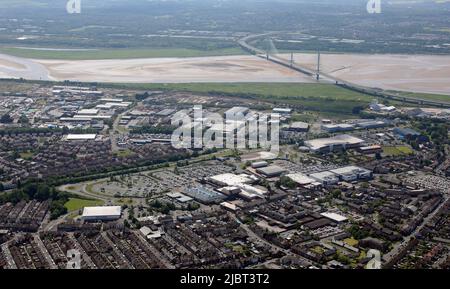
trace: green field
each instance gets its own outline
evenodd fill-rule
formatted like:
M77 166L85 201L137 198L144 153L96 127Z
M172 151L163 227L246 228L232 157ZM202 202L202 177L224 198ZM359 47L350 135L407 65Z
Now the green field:
M68 202L63 205L67 208L68 212L70 212L75 211L87 206L99 206L103 205L104 202L99 200L91 200L75 198L70 198Z
M396 92L401 96L422 99L440 101L445 101L450 103L450 96L448 95L433 94L423 93L402 92L401 92Z
M383 147L383 152L385 155L394 156L405 155L412 154L413 152L413 151L410 147L406 146L393 146L391 147Z
M94 50L72 51L41 50L37 49L31 49L11 47L1 47L0 52L3 53L15 56L38 59L52 59L75 60L86 60L109 59L122 59L145 58L172 57L194 57L213 56L236 55L247 54L238 47L232 48L205 50L201 50L181 48L157 49L104 49Z

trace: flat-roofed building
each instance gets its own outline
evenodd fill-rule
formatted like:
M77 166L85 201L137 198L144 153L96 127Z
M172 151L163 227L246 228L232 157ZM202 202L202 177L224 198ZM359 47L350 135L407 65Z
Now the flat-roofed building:
M286 176L294 182L301 186L306 186L312 184L316 182L316 180L304 174L300 173L293 173L291 174L287 174Z
M352 124L348 124L342 123L344 124L324 124L320 127L324 130L331 133L337 132L350 131L355 129L355 126Z
M316 180L322 184L325 185L331 185L336 184L340 181L339 180L338 176L333 173L329 171L323 171L325 172L313 173L308 176Z
M347 134L338 135L333 137L327 138L322 138L305 141L305 146L309 148L313 152L319 153L320 152L332 152L338 150L354 148L360 147L365 141L361 139Z
M82 216L82 220L87 221L107 221L116 220L120 218L121 216L121 207L119 206L101 206L99 207L84 207Z
M251 167L255 169L259 168L266 167L268 166L268 162L264 161L260 161L256 162L253 162L251 165Z
M344 222L348 220L348 218L342 215L336 213L330 212L326 212L319 214L322 216L338 223Z
M255 171L258 171L256 172L263 175L267 177L275 177L279 176L285 172L287 171L285 169L275 165L271 165L273 166L262 167L264 168L259 168Z
M68 136L67 134L66 140L70 141L75 140L95 140L97 135L95 134L69 134Z
M241 116L244 117L249 111L249 109L250 108L237 106L230 109L225 112L226 120L226 121L243 120L245 119L243 117L241 120Z
M382 147L379 145L369 145L371 146L367 146L359 147L358 150L359 152L365 154L370 154L377 153L382 151Z
M284 115L288 115L292 113L292 109L290 108L274 108L273 111L273 113L283 114Z
M235 175L237 174L230 173L226 173L224 174L216 175L209 178L210 181L220 186L236 186L240 184L250 184L256 181L257 179L256 177L245 174Z
M359 179L370 179L372 176L372 171L360 167L354 166L345 166L347 167L337 168L339 169L330 170L330 171L338 176L341 180L346 181L353 181Z
M309 124L304 122L293 122L288 128L289 131L300 132L307 132L309 129Z
M82 109L78 111L78 114L81 115L95 115L99 113L98 109Z

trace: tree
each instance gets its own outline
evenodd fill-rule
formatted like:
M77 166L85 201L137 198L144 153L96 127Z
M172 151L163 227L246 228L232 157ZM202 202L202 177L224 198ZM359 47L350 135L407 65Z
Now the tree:
M18 122L21 124L29 124L29 120L26 115L21 115Z
M0 119L0 123L7 124L12 123L13 121L13 120L9 114L4 114Z

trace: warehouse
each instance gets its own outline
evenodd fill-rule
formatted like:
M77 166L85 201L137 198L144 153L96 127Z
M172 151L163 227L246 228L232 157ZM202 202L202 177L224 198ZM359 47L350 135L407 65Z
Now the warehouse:
M256 162L253 162L251 165L251 167L255 169L259 168L266 167L268 166L268 162L264 161L260 161Z
M95 139L97 135L95 134L69 134L68 136L67 134L66 140L70 141L75 140L95 140Z
M355 148L360 147L364 142L364 140L347 134L339 135L329 138L323 138L305 141L305 146L309 148L310 151L318 153L323 152L332 152L336 150Z
M344 216L335 213L329 212L325 212L327 213L321 213L321 217L322 216L338 223L341 223L347 221L348 219Z
M81 109L83 110L79 110L78 113L80 115L94 115L98 114L98 109Z
M299 132L307 132L309 129L309 124L304 122L294 122L289 126L288 130L290 131Z
M317 181L314 179L304 174L300 173L292 173L285 176L291 179L291 180L301 186L305 186L316 183Z
M198 186L196 187L192 187L188 188L183 192L187 195L195 199L195 200L204 204L208 204L217 203L222 201L227 198L226 197L226 196L220 193L202 186Z
M308 176L314 179L324 185L333 185L338 183L339 182L339 178L333 173L329 171L323 171L325 172L315 173Z
M258 179L256 177L245 174L235 175L237 174L230 173L226 173L224 174L216 175L209 178L210 181L217 185L222 186L236 186L240 184L249 184L254 182Z
M247 112L249 112L249 108L243 107L238 107L238 106L230 109L225 112L226 120L227 121L242 120L244 119L240 117L244 117Z
M331 170L331 172L337 175L340 179L340 180L347 181L354 181L360 179L368 179L372 177L372 172L369 170L360 167L354 166L348 166L346 167L339 168L337 169Z
M273 111L273 113L277 113L283 115L288 115L292 113L292 109L288 108L274 108Z
M86 207L83 209L82 220L87 221L107 221L116 220L120 218L121 216L121 207L119 206L104 206L102 207Z
M278 166L273 165L271 166L260 168L257 169L256 172L270 178L279 176L286 171L286 170Z
M366 121L360 122L356 124L357 126L358 127L362 129L374 129L381 128L385 127L389 125L389 123L384 121L378 120L379 121L375 120L371 121Z
M355 126L351 124L324 124L323 126L322 124L322 129L330 133L348 131L350 131L355 129Z

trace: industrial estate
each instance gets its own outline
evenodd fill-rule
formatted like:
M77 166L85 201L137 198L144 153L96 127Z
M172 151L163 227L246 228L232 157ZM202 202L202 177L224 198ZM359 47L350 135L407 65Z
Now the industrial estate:
M231 28L226 32L166 30L171 39L161 45L186 45L193 38L199 41L231 41L239 56L225 63L218 58L212 60L184 59L205 75L214 74L223 81L195 81L199 75L183 75L174 80L168 74L174 72L156 59L151 60L161 66L147 68L147 60L135 59L121 72L110 66L114 58L98 60L103 74L97 83L95 70L87 69L83 77L72 76L63 80L41 75L45 62L59 75L70 74L62 59L51 58L23 62L25 67L11 55L0 60L0 101L0 269L361 269L450 269L450 92L446 82L450 74L439 75L432 66L427 76L434 86L400 74L385 78L386 87L366 84L376 82L377 78L361 81L344 73L350 66L330 69L326 52L345 51L348 43L355 45L365 42L327 41L338 46L307 50L312 63L295 59L292 45L300 43L310 48L318 44L303 34L260 31L251 25L243 33L228 21ZM30 19L0 20L0 42L31 41L28 46L43 44L38 36L18 40L15 34L41 30ZM92 48L87 30L102 27L119 47L128 41L130 46L139 44L126 39L133 29L94 25L83 19L84 28L72 31L84 40L79 45L87 55L103 48ZM60 49L46 51L63 54L76 48L64 46L68 40L55 31L47 35ZM427 53L433 40L444 41L445 37L413 34L425 41L417 44L417 52ZM171 18L166 1L149 1L164 8L155 23ZM148 71L169 81L145 81ZM448 44L435 44L436 53L448 54ZM407 54L406 48L390 38L396 52ZM16 54L21 48L5 46L0 51ZM71 59L80 70L88 63ZM272 70L282 81L269 81ZM283 46L281 53L274 53L274 43ZM197 133L209 136L210 142L195 137ZM395 86L403 89L391 89L389 81L397 77ZM377 41L372 44L376 52L383 47ZM36 49L38 56L44 56L42 48ZM229 138L234 146L223 146ZM182 136L173 136L181 128ZM19 70L21 77L12 77ZM239 147L239 137L245 140Z

